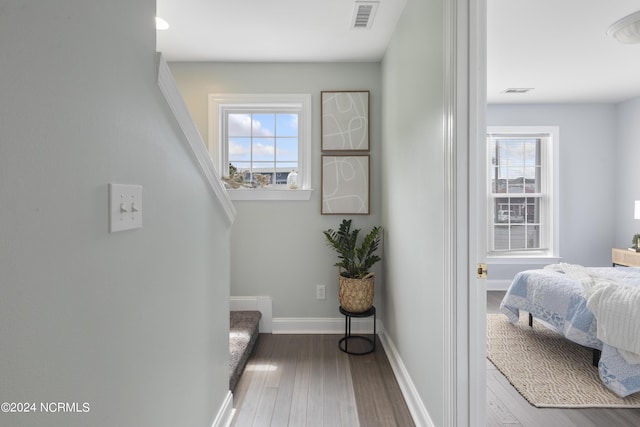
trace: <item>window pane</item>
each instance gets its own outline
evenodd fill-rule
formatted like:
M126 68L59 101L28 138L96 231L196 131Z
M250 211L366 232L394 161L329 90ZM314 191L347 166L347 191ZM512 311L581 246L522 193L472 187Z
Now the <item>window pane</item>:
M253 132L253 137L275 136L275 114L252 114Z
M516 249L514 250L522 249L526 249L527 247L526 227L519 225L513 225L510 230L510 249Z
M540 184L539 180L540 150L540 140L535 138L519 139L504 139L491 139L492 167L493 174L491 186L494 193L512 193L539 192Z
M536 167L526 167L524 171L525 183L524 192L529 193L535 193L540 192L540 189L538 175Z
M504 179L499 178L498 173L499 168L494 168L493 172L494 172L492 180L492 188L494 193L506 193L507 191L507 181Z
M293 170L297 170L298 166L298 162L278 162L276 165L276 169L280 172L286 172L286 175L287 174Z
M495 201L494 218L494 222L499 223L506 223L511 222L511 198L496 198Z
M540 227L536 225L533 226L529 225L497 225L494 229L494 249L497 251L519 250L532 249L540 249Z
M229 152L229 161L249 161L251 158L251 138L243 138L237 137L235 138L229 138L228 146Z
M298 137L298 114L276 114L276 130L277 136L283 136Z
M298 169L298 162L278 162L276 165L276 184L287 184L287 177L290 172Z
M539 224L540 212L540 198L536 197L531 197L527 198L496 198L494 202L494 250L498 251L532 249L540 249L540 229Z
M227 133L229 137L247 137L251 136L251 116L248 114L229 114L228 116Z
M237 174L241 174L245 176L245 180L248 180L250 175L250 168L251 164L248 162L230 162L230 166L229 167L230 169L235 168Z
M537 249L541 248L540 239L540 227L536 225L537 226L527 226L527 247Z
M494 246L495 250L506 250L510 249L509 240L509 228L510 227L506 226L499 225L494 228Z
M274 138L254 138L252 150L253 154L253 161L274 161L275 157L275 142Z
M533 204L536 199L534 198L527 199L521 198L510 198L502 197L500 198L496 198L494 202L494 223L520 223L524 222L528 212L528 208L531 212L530 215L533 215L533 211L534 207L529 207L528 204Z
M251 182L257 185L259 185L261 181L265 183L265 185L269 185L273 184L273 177L274 173L273 168L262 168L258 165L254 164L254 168L252 172L252 177Z
M524 193L523 177L522 179L523 174L521 169L509 168L509 175L507 193Z
M298 138L277 138L276 143L277 150L276 155L278 161L298 161Z
M526 198L526 213L525 220L527 223L534 224L532 223L539 224L540 222L540 198Z

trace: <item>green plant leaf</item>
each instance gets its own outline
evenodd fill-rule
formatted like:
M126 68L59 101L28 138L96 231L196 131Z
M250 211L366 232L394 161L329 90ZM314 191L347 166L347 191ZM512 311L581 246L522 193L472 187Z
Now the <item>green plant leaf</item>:
M358 278L362 278L368 274L371 267L377 262L381 260L379 256L375 254L380 242L381 234L381 227L374 227L363 239L359 246L358 239L361 229L355 229L351 230L352 220L348 220L344 219L337 230L329 229L323 232L326 238L328 246L335 250L338 255L339 262L334 264L343 270L340 274L345 277Z

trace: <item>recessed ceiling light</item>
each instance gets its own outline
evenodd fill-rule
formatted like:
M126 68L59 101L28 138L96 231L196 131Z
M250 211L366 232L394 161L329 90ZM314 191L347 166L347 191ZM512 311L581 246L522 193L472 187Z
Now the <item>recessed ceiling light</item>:
M526 93L534 89L535 88L507 88L501 93L516 94L521 94Z
M169 27L169 23L168 25L167 21L162 18L156 16L155 19L156 25L156 29L159 30L167 30Z
M618 41L625 44L633 44L640 43L640 10L617 21L609 27L606 34L613 37Z

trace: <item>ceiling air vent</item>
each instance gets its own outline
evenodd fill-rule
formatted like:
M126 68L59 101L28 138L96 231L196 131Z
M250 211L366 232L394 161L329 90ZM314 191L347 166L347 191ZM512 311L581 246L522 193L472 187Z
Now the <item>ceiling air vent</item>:
M521 94L529 92L530 91L534 89L532 88L508 88L504 90L503 93L512 94Z
M355 29L366 29L371 28L372 23L379 3L378 1L355 1L351 27Z

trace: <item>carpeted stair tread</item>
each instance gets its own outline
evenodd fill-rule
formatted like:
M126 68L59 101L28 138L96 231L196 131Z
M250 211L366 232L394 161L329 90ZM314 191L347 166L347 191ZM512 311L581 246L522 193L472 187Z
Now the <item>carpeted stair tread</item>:
M230 370L229 389L233 391L242 373L259 334L259 322L262 314L258 311L230 311L230 330L229 339L230 353L229 366Z

